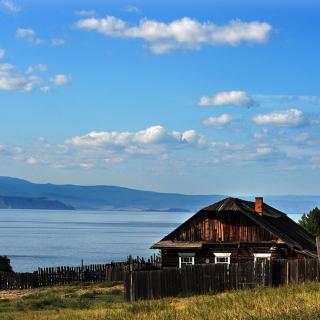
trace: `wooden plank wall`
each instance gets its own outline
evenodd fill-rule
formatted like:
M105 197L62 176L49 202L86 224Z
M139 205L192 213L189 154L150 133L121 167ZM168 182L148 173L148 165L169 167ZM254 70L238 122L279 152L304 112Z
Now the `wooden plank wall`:
M192 265L179 269L173 268L154 271L140 271L126 272L125 283L125 296L127 301L133 301L147 299L156 299L160 298L194 294L201 294L209 292L222 292L228 290L249 288L253 288L260 285L269 286L277 286L287 284L292 282L319 281L319 262L315 259L306 259L302 260L274 260L267 264L263 265L252 262L226 265L227 264L214 264Z
M185 225L180 228L170 236L170 240L183 241L210 241L214 242L223 241L247 241L251 242L277 240L274 236L263 228L242 214L235 214L232 212L227 212L222 216L205 213L196 216Z

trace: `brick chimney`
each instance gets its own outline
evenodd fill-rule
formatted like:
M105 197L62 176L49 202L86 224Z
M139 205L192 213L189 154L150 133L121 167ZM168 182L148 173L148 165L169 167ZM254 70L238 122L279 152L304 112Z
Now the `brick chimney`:
M255 211L258 215L263 216L263 197L256 197L255 200Z

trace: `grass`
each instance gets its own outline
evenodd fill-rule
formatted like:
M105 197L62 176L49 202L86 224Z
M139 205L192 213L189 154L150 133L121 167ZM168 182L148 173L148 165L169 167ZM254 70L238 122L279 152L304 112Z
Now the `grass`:
M170 298L151 301L143 301L128 303L123 301L123 290L122 286L111 284L79 286L62 286L24 291L0 293L0 320L104 320L181 320L238 319L287 320L300 319L308 320L320 319L320 283L295 284L279 288L257 288L253 290L247 290L228 292L220 294L210 294L185 298Z

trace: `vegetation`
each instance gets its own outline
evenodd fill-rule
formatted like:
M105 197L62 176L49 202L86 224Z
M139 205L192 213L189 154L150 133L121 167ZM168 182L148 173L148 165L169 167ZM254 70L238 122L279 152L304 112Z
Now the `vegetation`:
M0 272L12 272L12 268L10 264L10 259L6 256L0 256Z
M320 283L307 283L305 284L295 284L279 288L265 288L261 287L254 290L246 290L181 298L170 298L153 301L143 301L131 303L124 302L122 287L114 284L78 286L59 286L51 288L36 289L24 291L14 291L0 292L0 320L88 320L100 320L104 319L113 320L182 320L189 319L193 320L220 319L263 319L283 320L290 319L319 319L320 311Z
M320 209L317 207L316 207L307 214L303 214L303 215L299 221L299 224L312 234L315 236L320 236Z

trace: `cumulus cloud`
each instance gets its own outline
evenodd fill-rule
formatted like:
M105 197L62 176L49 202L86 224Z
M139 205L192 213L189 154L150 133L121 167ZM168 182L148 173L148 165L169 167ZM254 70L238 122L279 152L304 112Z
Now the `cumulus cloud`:
M42 79L39 77L31 75L32 76L25 76L15 72L15 66L11 64L6 63L4 64L0 64L0 90L7 91L14 91L25 92L25 93L33 91L35 87L42 83Z
M267 125L286 126L290 127L291 126L296 126L304 124L306 120L302 111L297 109L289 109L289 110L270 112L272 113L263 114L255 116L252 120L257 124L262 125Z
M222 114L222 115L215 117L212 116L202 121L202 124L207 127L222 127L229 123L233 120L233 117L228 114Z
M5 56L5 50L4 49L0 49L0 59L3 59Z
M21 11L21 7L16 4L12 1L8 0L1 0L1 2L0 2L2 6L3 7L9 12L15 14Z
M75 26L80 29L98 32L110 37L115 37L131 39L143 39L147 44L150 50L157 54L165 53L171 50L182 48L183 49L199 49L205 45L228 45L235 46L244 43L264 43L269 39L272 28L271 25L265 22L254 21L250 22L244 22L240 20L232 20L227 25L219 26L211 22L202 22L186 17L167 23L154 20L142 19L137 26L131 26L125 21L112 16L107 16L104 18L96 18L94 17L82 19L76 22Z
M104 131L100 132L93 131L81 136L76 136L66 140L66 144L69 145L84 147L125 147L129 153L138 153L144 150L141 146L160 144L180 143L181 144L204 144L203 137L199 135L193 130L189 130L182 132L174 131L169 133L164 127L157 125L135 132Z
M223 91L225 92L220 92L210 97L208 96L204 96L199 99L198 104L200 106L226 106L247 107L251 107L255 105L256 103L253 98L243 91Z
M37 38L36 32L33 29L29 28L18 28L16 31L16 36L18 39L22 39L26 40L30 43L36 45L42 44L45 41L41 40L43 39Z
M54 77L50 78L50 81L54 84L58 86L61 86L66 85L72 81L71 77L63 74L60 74L56 75Z
M64 45L66 41L64 40L66 39L57 38L53 38L55 39L52 39L50 43L51 43L52 46L59 46Z

